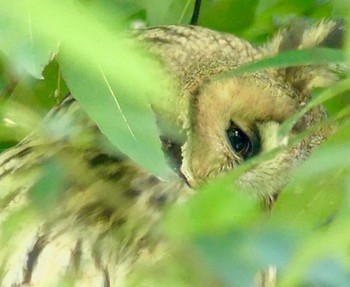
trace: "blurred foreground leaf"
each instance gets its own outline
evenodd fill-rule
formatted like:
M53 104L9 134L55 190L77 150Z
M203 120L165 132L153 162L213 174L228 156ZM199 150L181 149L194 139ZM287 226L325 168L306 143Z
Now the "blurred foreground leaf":
M57 161L52 160L46 162L43 166L41 170L40 176L33 186L30 192L30 196L31 200L36 208L41 212L50 212L57 204L57 200L59 199L60 193L64 189L65 185L65 181L63 179L64 174L61 167Z
M34 127L35 127L39 124L41 120L40 116L31 109L21 104L12 101L8 101L0 106L0 141L11 141L16 142L21 140L31 132L32 132Z
M350 126L345 125L333 136L312 154L309 160L304 163L298 168L289 184L282 192L273 210L272 216L272 220L279 220L284 223L287 219L289 225L294 225L300 228L305 227L309 228L315 227L324 223L334 214L339 210L346 197L346 190L349 178L350 170L350 151L349 147L350 137Z
M348 263L349 258L348 249L350 245L350 229L347 222L350 218L349 210L350 154L349 144L350 138L350 126L346 124L316 151L311 156L296 172L288 185L281 194L273 210L270 226L278 227L287 225L290 229L307 231L308 235L300 238L292 258L282 273L281 286L295 286L299 282L303 282L308 286L348 286L350 282ZM320 270L326 267L337 275L324 280L325 273ZM340 285L336 282L348 282Z
M218 235L211 235L199 237L194 243L195 248L203 255L203 260L215 271L219 278L229 286L259 286L254 284L254 280L259 272L266 272L269 265L279 270L284 269L289 260L295 251L295 246L298 241L299 234L286 229L268 229L252 228L252 226L243 227L231 229L224 234Z
M169 235L174 238L179 239L197 238L199 236L210 234L220 234L232 227L239 226L248 225L257 220L261 214L255 200L246 194L242 193L235 185L231 175L230 174L207 184L200 188L197 192L187 203L173 206L167 215L165 222L165 227Z
M59 63L68 86L83 108L97 124L101 130L116 147L136 162L142 165L157 175L164 177L169 173L169 169L164 159L153 114L150 107L150 98L160 100L169 96L164 92L167 85L166 78L158 66L133 45L131 40L125 40L119 29L108 26L108 19L113 16L105 12L106 23L101 23L95 12L99 15L100 11L91 11L78 3L66 0L62 1L40 0L34 2L29 0L19 1L15 0L10 2L3 1L0 13L0 24L5 23L5 32L1 36L0 48L14 61L18 61L23 67L35 76L41 74L44 62L44 54L56 53L56 49L59 43L61 48ZM27 56L23 60L22 54Z

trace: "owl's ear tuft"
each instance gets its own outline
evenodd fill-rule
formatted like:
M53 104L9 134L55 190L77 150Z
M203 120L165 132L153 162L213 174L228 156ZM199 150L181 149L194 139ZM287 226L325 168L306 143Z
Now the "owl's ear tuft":
M278 54L289 50L313 48L316 47L342 48L345 34L345 24L343 20L324 20L312 25L311 25L303 21L295 22L288 28L281 29L271 40L266 47L270 56Z
M283 29L266 45L267 56L273 56L285 51L307 49L319 47L336 48L342 48L344 42L345 32L345 23L341 20L324 20L311 26L304 22L296 22L289 28ZM320 87L326 87L330 85L338 79L337 73L341 69L339 65L331 64L325 65L307 65L285 68L278 71L285 81L289 82L295 89L304 94L308 94L313 88Z

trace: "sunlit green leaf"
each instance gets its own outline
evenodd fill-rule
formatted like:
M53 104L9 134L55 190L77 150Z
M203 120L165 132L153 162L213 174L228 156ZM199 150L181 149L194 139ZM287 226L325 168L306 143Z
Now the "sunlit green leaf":
M36 127L40 123L40 119L39 115L29 108L21 104L9 101L0 106L0 140L5 141L19 141L33 131L33 127Z
M285 137L291 130L297 121L299 119L307 112L318 105L319 105L345 92L349 91L350 87L350 81L349 79L345 79L335 84L330 88L329 88L322 93L318 95L312 99L310 101L306 106L296 113L284 122L280 129L279 134L281 138Z
M312 48L314 49L302 50L288 51L281 53L276 56L269 58L264 59L223 74L217 78L223 78L236 76L240 74L258 71L273 68L280 68L297 66L306 65L318 65L333 63L344 63L346 58L343 51L335 49L325 48Z
M195 237L202 234L214 234L223 232L233 226L240 226L254 222L258 216L259 212L259 208L254 200L249 196L241 191L233 184L234 180L232 174L227 174L229 175L205 185L197 191L197 194L188 202L184 205L175 206L169 213L166 222L166 228L171 236L175 238L180 238Z
M132 159L158 175L164 177L169 173L160 146L157 129L150 106L150 97L154 98L167 96L163 89L166 85L164 79L164 75L154 63L127 41L122 39L115 27L111 28L99 22L92 12L86 8L70 1L36 1L34 6L31 1L11 1L3 4L3 8L0 12L0 21L8 21L11 27L15 27L19 34L11 35L19 46L23 40L23 34L27 33L28 25L27 20L29 14L31 18L30 30L36 37L35 42L39 46L49 43L59 43L64 50L60 55L59 60L63 73L68 85L82 106L114 145ZM5 35L11 43L10 35ZM22 47L26 47L26 43L23 43ZM19 55L12 55L17 59ZM5 45L5 49L10 47Z
M12 2L1 1L0 22L0 40L1 38L0 47L1 51L5 54L12 63L15 70L20 73L24 71L37 78L42 78L42 71L58 50L59 40L54 38L46 37L44 41L39 31L32 25L37 21L36 16L26 4L27 1L10 1Z
M287 220L289 225L303 227L316 227L326 222L338 210L346 195L346 186L350 165L350 150L348 146L350 139L350 130L349 126L345 126L327 142L312 154L309 160L307 161L297 170L288 186L282 193L274 208L272 220L283 222Z

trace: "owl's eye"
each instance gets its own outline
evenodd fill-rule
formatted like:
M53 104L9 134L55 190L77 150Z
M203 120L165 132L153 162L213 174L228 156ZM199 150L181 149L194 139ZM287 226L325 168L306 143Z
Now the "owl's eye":
M225 132L227 132L227 136L233 150L242 157L244 158L248 158L252 153L252 147L253 149L252 143L247 135L240 129L234 126L232 126Z

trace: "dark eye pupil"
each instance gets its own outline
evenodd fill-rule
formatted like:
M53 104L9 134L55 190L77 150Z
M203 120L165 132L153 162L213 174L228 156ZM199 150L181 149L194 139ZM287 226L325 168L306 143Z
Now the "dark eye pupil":
M252 147L250 140L247 135L237 128L231 128L227 130L227 136L230 143L234 151L242 156L246 158L250 155Z

